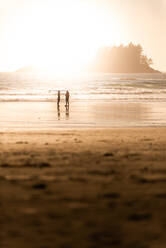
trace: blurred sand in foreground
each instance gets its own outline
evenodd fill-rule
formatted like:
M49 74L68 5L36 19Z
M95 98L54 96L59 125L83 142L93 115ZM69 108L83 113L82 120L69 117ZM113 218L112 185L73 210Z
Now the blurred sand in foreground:
M0 137L0 225L0 248L51 248L56 247L65 248L95 248L115 247L132 248L164 248L166 244L165 230L166 226L166 218L165 214L166 204L166 128L128 128L124 129L68 130L47 132L1 132Z

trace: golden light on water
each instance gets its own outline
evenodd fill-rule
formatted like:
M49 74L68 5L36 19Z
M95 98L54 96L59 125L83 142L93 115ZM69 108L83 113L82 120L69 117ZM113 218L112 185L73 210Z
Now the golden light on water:
M9 42L9 53L15 60L15 66L19 67L28 65L32 65L50 72L67 73L79 72L95 55L98 49L102 45L121 42L120 38L122 30L118 27L118 22L115 16L110 15L96 5L91 5L87 3L74 2L64 6L63 2L59 1L46 1L43 3L38 2L31 8L26 8L12 19L6 37L6 42Z

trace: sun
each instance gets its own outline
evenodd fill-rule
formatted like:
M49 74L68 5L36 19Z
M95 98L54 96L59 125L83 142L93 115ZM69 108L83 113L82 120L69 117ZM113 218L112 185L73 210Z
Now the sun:
M41 69L49 72L62 74L67 73L73 73L81 71L94 57L99 47L104 44L118 41L117 30L117 23L115 17L111 16L96 6L90 5L90 4L77 1L64 6L63 1L48 1L50 0L41 3L37 2L33 7L18 14L11 25L10 36L8 40L12 39L11 53L15 59L15 65L25 65L30 64Z

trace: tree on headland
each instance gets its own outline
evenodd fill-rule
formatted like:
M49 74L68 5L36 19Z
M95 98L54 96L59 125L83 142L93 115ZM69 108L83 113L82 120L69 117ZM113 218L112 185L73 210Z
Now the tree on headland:
M150 67L153 64L152 59L143 54L143 50L141 46L142 45L134 45L133 43L129 43L127 46L121 45L120 46L106 47L100 48L95 59L91 65L90 67L90 71L94 72L111 73L151 73L160 72Z

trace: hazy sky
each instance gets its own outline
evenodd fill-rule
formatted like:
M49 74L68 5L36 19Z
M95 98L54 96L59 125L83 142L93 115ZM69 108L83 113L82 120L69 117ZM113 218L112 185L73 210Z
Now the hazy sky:
M94 54L98 47L107 45L132 42L136 43L140 43L143 47L145 54L152 58L154 63L154 68L166 71L166 15L166 0L73 0L0 0L0 71L13 70L18 67L31 64L42 66L41 60L45 61L42 65L50 64L50 67L57 63L62 63L65 59L67 67L71 62L71 56L74 61L78 60L80 64L86 61L86 54ZM53 61L56 56L58 61Z

